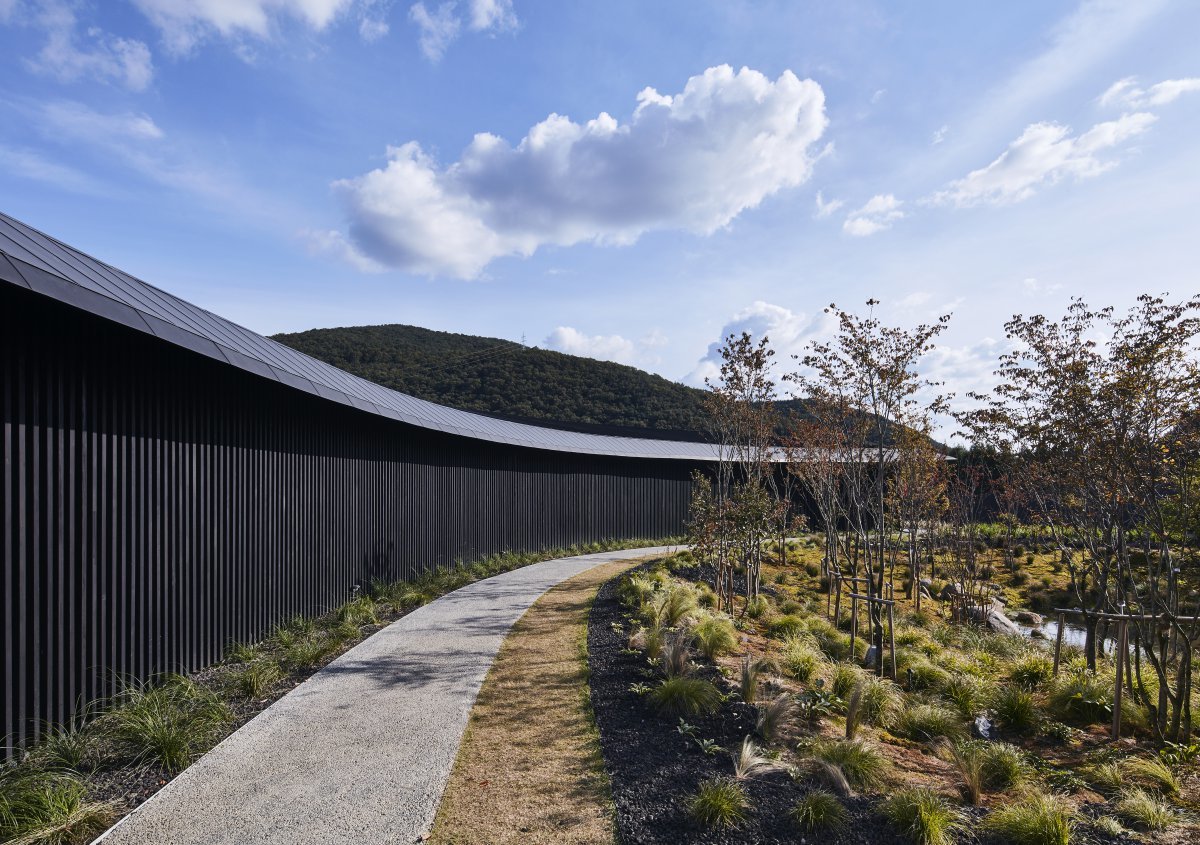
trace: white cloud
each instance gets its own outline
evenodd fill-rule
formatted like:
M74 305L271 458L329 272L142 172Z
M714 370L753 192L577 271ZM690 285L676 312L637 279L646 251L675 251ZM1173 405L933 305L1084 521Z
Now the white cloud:
M14 4L0 10L0 21L13 17L17 22L44 30L47 40L34 58L28 61L28 66L35 72L51 76L63 82L71 82L84 78L114 83L133 91L144 91L153 79L154 71L151 54L147 46L138 40L114 36L96 27L89 27L81 35L74 9L67 3L51 0L40 5L27 16L13 16Z
M422 1L413 4L410 8L409 17L417 26L420 32L419 43L423 53L431 62L440 60L448 46L459 37L464 28L474 32L500 32L515 30L519 23L512 6L511 0L468 0L464 11L457 0L444 0L432 9Z
M871 98L871 103L876 104L882 100L887 94L887 89L877 89L873 94Z
M587 335L572 327L559 326L546 338L545 343L548 348L569 354L627 364L634 364L638 357L638 348L634 342L619 335Z
M844 205L844 200L840 199L832 199L828 201L824 200L822 192L818 191L815 198L816 206L816 211L814 215L817 219L823 219L829 217Z
M944 124L931 135L931 144L936 145L941 144L945 139L949 131L949 126Z
M381 19L376 19L367 17L363 17L360 21L359 32L364 41L373 42L382 38L388 34L390 30L388 23Z
M905 213L899 209L904 203L891 194L880 194L873 197L863 206L849 214L843 224L843 230L848 234L859 237L868 236L890 228L896 221L905 218Z
M12 148L0 144L0 169L13 176L42 182L63 189L80 193L100 196L111 194L110 190L87 174L74 168L46 158L41 153L28 149Z
M767 337L776 353L775 360L783 373L793 368L790 355L801 353L808 341L815 338L830 337L836 332L836 320L822 311L811 317L784 307L763 301L756 301L735 314L722 327L718 340L710 344L705 354L684 380L688 384L703 387L706 379L719 378L721 360L720 349L728 336L747 332L756 340Z
M80 103L68 101L47 103L42 108L42 115L47 125L58 132L77 137L88 138L94 142L105 141L120 143L127 141L149 141L161 139L164 134L151 118L144 114L127 113L109 114L98 112Z
M545 244L631 244L648 231L670 229L710 234L774 193L808 180L815 159L810 150L827 126L822 88L787 71L773 82L757 71L719 66L689 79L682 92L672 97L644 88L631 119L623 125L605 112L581 125L556 113L532 127L516 147L489 133L478 133L457 162L442 168L415 142L389 148L387 166L333 184L349 215L348 235L357 250L376 262L411 272L473 277L498 256L530 255Z
M322 31L349 8L355 0L131 0L159 31L168 48L177 53L187 53L203 40L214 34L231 39L248 36L263 38L270 36L272 29L285 19L294 20L314 31Z
M1099 153L1113 148L1146 131L1157 118L1152 113L1138 112L1096 125L1081 135L1071 136L1071 128L1050 122L1033 123L993 162L950 184L931 198L934 204L950 204L960 207L982 204L1006 204L1028 199L1041 186L1053 184L1067 177L1082 179L1095 176L1115 166L1117 161L1100 157Z
M1022 286L1026 294L1035 295L1049 295L1061 289L1062 285L1058 283L1045 283L1034 277L1023 279Z
M422 51L429 60L436 62L441 58L449 44L458 37L462 22L456 11L456 4L452 2L443 2L432 13L423 2L417 2L410 9L410 19L417 25L420 32L419 43Z
M1200 92L1200 78L1189 78L1166 80L1151 86L1148 90L1144 90L1137 85L1136 77L1127 77L1114 83L1097 100L1102 107L1112 107L1137 109L1168 104L1186 93Z

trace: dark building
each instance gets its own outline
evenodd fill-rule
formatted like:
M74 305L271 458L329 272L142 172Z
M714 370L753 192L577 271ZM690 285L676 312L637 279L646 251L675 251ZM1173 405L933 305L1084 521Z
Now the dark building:
M196 307L0 214L0 409L3 415L1 515L3 526L0 632L3 642L3 733L14 748L35 737L40 720L62 721L78 704L104 696L119 678L143 678L165 670L188 671L216 661L230 641L254 640L291 614L320 612L346 601L356 585L469 561L502 550L537 550L609 538L659 537L682 532L694 469L714 460L711 445L561 431L474 415L415 399L346 373Z

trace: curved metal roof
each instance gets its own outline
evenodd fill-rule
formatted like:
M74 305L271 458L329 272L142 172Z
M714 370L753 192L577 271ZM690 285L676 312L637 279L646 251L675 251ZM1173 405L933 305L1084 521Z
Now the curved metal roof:
M706 444L577 433L500 420L435 404L372 383L267 338L157 288L54 239L0 212L0 280L34 291L235 367L341 404L420 427L496 443L563 452L641 458L711 461L716 458L716 447Z

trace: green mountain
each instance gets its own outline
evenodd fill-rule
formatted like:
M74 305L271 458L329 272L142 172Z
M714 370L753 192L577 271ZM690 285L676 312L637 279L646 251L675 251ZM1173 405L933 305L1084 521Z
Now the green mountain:
M558 424L576 429L621 428L635 435L648 429L691 437L708 429L703 404L705 391L682 385L633 367L524 346L511 341L437 331L406 325L382 325L312 330L273 336L277 341L357 375L409 395L461 409L518 420Z

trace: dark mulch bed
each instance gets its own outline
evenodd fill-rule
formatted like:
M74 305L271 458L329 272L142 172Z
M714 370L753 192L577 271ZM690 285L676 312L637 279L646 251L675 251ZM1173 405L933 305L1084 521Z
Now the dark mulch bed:
M744 781L752 807L747 822L733 831L699 829L687 816L687 802L703 779L732 775L732 763L726 750L707 755L693 739L677 731L678 720L656 715L643 696L630 690L631 684L653 683L642 655L625 653L627 634L615 631L612 624L625 622L613 579L598 592L589 617L588 644L591 696L605 761L612 785L620 841L626 845L679 845L683 843L797 843L803 836L790 821L789 810L810 787L779 771ZM713 740L724 749L737 747L745 736L754 732L756 708L737 701L729 701L714 716L691 718L696 738ZM846 802L851 822L839 837L821 834L805 837L811 841L847 843L904 842L873 809L874 801L857 797ZM724 690L729 686L712 666L699 671Z

